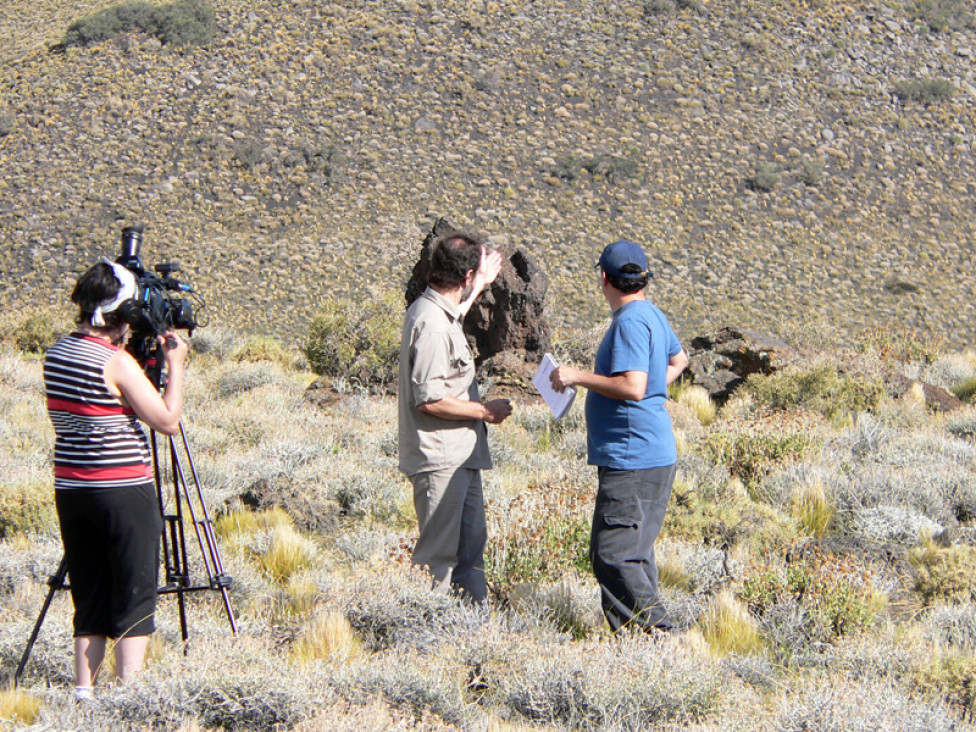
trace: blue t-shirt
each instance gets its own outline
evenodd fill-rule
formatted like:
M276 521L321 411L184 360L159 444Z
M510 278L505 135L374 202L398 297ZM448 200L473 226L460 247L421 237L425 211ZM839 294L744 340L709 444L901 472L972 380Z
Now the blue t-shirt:
M596 354L595 374L610 376L627 371L642 371L649 374L644 398L639 401L615 399L603 396L592 390L588 391L585 408L588 439L588 464L624 470L632 470L666 466L677 462L677 452L670 417L664 406L667 398L666 370L670 357L678 353L682 348L665 315L649 301L637 300L626 304L617 310Z

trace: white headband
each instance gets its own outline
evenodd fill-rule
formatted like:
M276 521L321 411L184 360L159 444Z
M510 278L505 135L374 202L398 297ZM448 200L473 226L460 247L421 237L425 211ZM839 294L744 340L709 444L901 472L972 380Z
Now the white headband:
M104 313L114 312L124 301L137 297L138 289L135 276L130 270L123 266L105 259L101 260L112 267L114 275L121 285L114 298L104 301L95 308L90 320L91 325L95 327L105 327Z

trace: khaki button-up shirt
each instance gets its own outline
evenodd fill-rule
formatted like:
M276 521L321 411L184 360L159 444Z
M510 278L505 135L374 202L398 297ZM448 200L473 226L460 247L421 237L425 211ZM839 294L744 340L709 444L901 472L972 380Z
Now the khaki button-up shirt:
M407 310L403 327L399 361L399 469L408 476L446 468L488 469L492 467L487 441L486 426L482 420L449 420L421 412L417 407L421 404L451 396L463 401L479 401L473 356L464 333L460 312L452 302L429 287Z

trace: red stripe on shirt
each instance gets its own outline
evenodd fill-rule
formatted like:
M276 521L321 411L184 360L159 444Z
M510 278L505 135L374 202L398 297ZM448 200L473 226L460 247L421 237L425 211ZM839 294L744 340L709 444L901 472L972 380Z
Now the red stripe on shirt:
M104 481L121 480L135 478L154 478L150 467L143 464L127 466L118 466L106 468L85 468L70 466L55 466L54 471L55 478L61 478L92 481Z
M121 405L107 406L76 402L53 398L48 398L47 403L49 411L64 411L73 414L85 416L102 416L125 415L134 415L135 413L131 407L125 407Z

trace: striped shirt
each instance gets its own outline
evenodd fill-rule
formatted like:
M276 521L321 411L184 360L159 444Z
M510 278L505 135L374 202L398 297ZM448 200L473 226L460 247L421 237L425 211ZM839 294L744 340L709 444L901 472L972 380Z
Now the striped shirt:
M132 408L122 405L105 384L104 369L107 362L119 349L100 338L76 332L62 339L49 350L44 360L44 381L49 415L56 433L54 456L55 489L70 489L140 485L153 479L148 440Z

